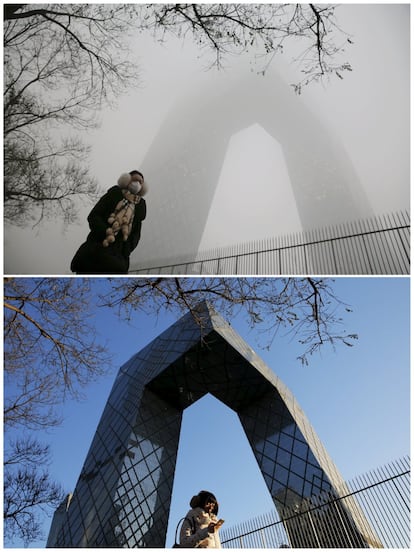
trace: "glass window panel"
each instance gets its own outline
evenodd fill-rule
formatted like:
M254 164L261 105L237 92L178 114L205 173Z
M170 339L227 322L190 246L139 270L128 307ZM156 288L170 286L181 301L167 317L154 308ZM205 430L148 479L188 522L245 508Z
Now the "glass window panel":
M303 459L306 460L307 458L309 447L307 444L295 438L293 445L293 453Z
M312 485L312 494L318 494L321 492L322 488L322 482L321 478L314 474L311 481Z
M308 455L308 459L307 461L317 467L320 468L318 460L315 457L311 449L309 449Z
M309 482L305 480L304 482L303 495L305 497L310 497L312 494L312 486Z
M306 463L302 460L296 456L292 456L290 468L291 471L300 476L304 478L305 477L306 467Z
M268 456L269 458L276 459L277 451L277 447L272 443L266 440L264 444L264 454Z
M285 450L291 452L293 447L293 439L291 436L287 435L283 432L280 435L279 442L279 446L283 448Z
M145 456L153 452L153 446L152 444L149 440L145 439L144 439L140 441L139 446L140 447L142 456Z
M297 475L292 472L290 472L288 482L289 488L293 489L302 497L304 482L303 478Z
M270 487L271 493L273 497L278 498L279 501L283 502L286 489L286 487L284 483L282 483L275 479L276 480L273 480Z
M282 431L287 434L293 437L295 435L296 425L292 420L291 422L291 417L287 418L285 417L283 420L283 427Z
M275 462L274 461L269 459L265 456L263 456L261 462L261 467L262 471L272 477L273 475L274 470L275 466Z
M277 464L282 466L288 470L290 466L291 454L286 451L282 449L278 449L277 460Z
M287 485L289 475L289 471L278 464L275 469L275 474L274 472L275 479L285 486Z
M305 477L307 481L308 481L313 485L314 485L316 480L316 484L320 487L321 481L321 477L322 473L320 469L321 468L317 468L311 464L307 463L306 468L306 472Z

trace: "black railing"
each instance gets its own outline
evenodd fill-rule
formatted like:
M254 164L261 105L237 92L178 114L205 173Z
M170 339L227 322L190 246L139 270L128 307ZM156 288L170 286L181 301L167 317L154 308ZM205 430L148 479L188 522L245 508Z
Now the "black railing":
M324 535L334 531L336 537L341 544L338 548L343 548L348 536L344 527L344 534L338 534L338 525L331 529L326 523L327 518L323 514L326 509L340 505L346 509L350 505L349 501L355 501L361 511L361 525L367 547L378 548L410 548L410 458L406 457L355 479L346 485L347 493L330 501L325 494L313 498L309 501L306 510L299 513L286 509L281 520L276 510L235 526L221 530L222 548L290 548L290 533L295 532L296 547L310 548L309 542L313 540L315 548L323 548ZM331 534L328 539L332 543ZM326 522L323 526L321 520Z
M215 249L184 258L171 258L133 269L129 272L135 274L195 275L199 274L236 275L248 275L317 274L322 275L333 274L382 274L405 275L410 273L410 218L408 212L400 212L290 235L271 238Z

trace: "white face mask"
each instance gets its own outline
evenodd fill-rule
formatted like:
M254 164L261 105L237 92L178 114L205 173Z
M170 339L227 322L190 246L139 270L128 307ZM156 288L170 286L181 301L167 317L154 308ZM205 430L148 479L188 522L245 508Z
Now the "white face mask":
M128 189L131 193L135 194L137 194L141 191L142 187L141 183L137 181L130 181L132 182L128 185Z

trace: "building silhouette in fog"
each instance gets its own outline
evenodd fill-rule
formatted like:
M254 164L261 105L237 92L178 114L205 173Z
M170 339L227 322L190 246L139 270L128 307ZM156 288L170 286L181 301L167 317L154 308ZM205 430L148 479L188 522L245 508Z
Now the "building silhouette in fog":
M324 447L290 391L231 327L207 303L199 305L196 317L189 312L139 352L120 368L70 502L60 509L52 522L48 547L135 547L164 548L165 543L183 411L209 392L237 413L270 494L282 519L286 510L298 512L306 508L309 498L324 491L334 498L348 494L343 480ZM310 529L318 514L303 516L300 521L287 519L283 521L292 546L296 547L298 530L307 547L315 546L315 537L322 547L382 547L353 498L349 498L322 509L318 515L323 519L322 529Z
M143 171L151 181L150 211L140 245L131 260L131 270L138 264L142 266L156 265L178 257L192 259L196 257L231 136L256 123L281 144L302 229L306 230L372 216L370 206L351 162L342 144L305 105L300 97L274 73L268 72L265 77L250 73L244 76L226 75L224 79L211 73L207 82L197 87L173 106L155 138L142 164ZM250 174L252 185L254 191L254 174ZM278 185L276 178L273 186Z

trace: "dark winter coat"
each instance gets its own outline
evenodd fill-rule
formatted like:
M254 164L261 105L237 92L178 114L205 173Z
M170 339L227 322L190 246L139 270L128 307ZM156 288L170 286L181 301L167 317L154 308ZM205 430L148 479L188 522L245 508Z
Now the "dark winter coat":
M114 210L119 201L123 199L123 194L120 186L113 186L97 203L88 216L90 232L85 243L80 246L71 263L71 271L80 274L127 274L129 267L129 257L131 253L137 246L140 239L142 222L146 216L146 204L143 198L135 206L135 212L131 231L127 241L123 241L122 232L118 233L114 242L105 248L102 243L106 236L106 231L109 226L108 219L110 215Z

